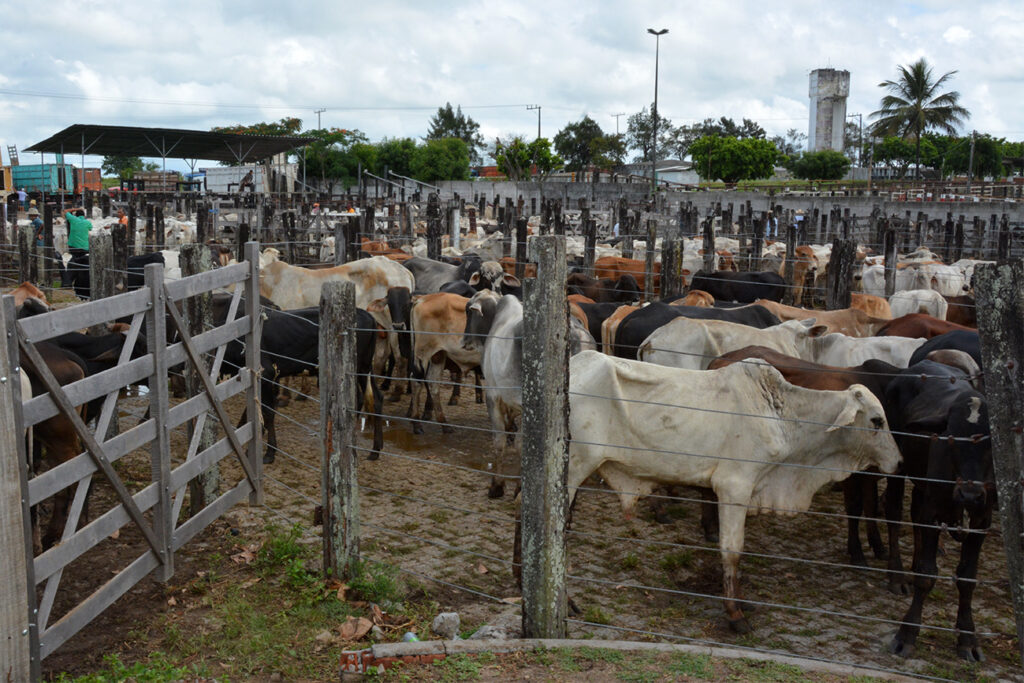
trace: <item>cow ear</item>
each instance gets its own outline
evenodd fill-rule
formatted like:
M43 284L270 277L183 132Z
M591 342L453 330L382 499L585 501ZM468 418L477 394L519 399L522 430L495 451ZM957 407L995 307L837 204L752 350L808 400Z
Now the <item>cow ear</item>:
M502 280L503 284L509 287L517 287L521 286L521 281L513 275L505 274Z
M830 433L847 426L852 425L860 409L860 403L855 396L848 396L843 409L836 418L831 426L826 429L826 432Z
M813 325L808 331L809 337L819 337L824 335L828 333L828 325Z
M480 315L483 315L482 310L481 302L477 301L468 305L466 312L473 311Z
M479 284L480 280L480 272L476 271L471 275L469 281L468 279L468 284L474 287Z

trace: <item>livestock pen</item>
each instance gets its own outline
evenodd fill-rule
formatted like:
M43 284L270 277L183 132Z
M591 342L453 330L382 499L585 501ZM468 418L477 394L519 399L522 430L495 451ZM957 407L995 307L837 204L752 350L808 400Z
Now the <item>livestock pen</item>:
M886 568L875 560L866 569L841 560L846 519L839 494L823 490L808 511L786 521L757 515L748 521L741 565L749 603L762 607L752 616L753 633L736 636L726 630L719 605L721 580L717 545L705 542L696 511L704 500L693 490L657 493L672 524L656 526L646 511L626 520L616 508L615 489L594 479L578 487L572 525L565 532L558 512L572 495L560 480L566 452L550 429L574 398L567 390L558 305L565 282L565 252L551 256L550 238L512 239L506 242L517 266L536 265L538 278L528 278L525 310L543 319L524 323L523 350L546 348L523 366L522 476L512 467L497 472L510 483L502 499L486 498L495 441L511 435L495 427L471 396L472 385L453 379L433 383L435 401L445 400L448 390L461 385L460 405L446 408L451 435L435 419L420 419L426 434L414 436L400 406L382 405L390 421L379 460L369 460L370 444L357 425L382 407L356 408L343 398L354 395L355 369L351 342L360 330L352 321L353 307L328 289L321 308L321 386L287 408L275 408L280 435L276 460L263 474L266 509L291 521L310 524L317 506L323 506L325 569L342 576L353 562L384 562L397 568L412 584L462 611L471 626L507 617L525 618L526 634L671 640L719 644L844 662L950 680L966 674L953 666L955 623L943 610L953 589L938 586L928 603L916 658L903 660L884 651L888 638L900 623L908 598L892 598L886 591ZM973 669L982 675L1010 676L1019 662L1015 655L1007 573L1002 569L998 532L984 546L975 602L977 630L989 660ZM520 561L514 553L517 512L511 489L523 486L522 526L526 551ZM679 457L719 455L689 452L681 442L661 455ZM949 557L939 561L942 581L950 581ZM672 218L662 218L655 235L672 229ZM520 591L511 573L521 565L524 584ZM361 245L341 224L341 241ZM682 412L701 409L682 402L672 407ZM334 259L351 260L359 252L347 250ZM562 434L562 443L583 438ZM324 456L319 442L330 440Z

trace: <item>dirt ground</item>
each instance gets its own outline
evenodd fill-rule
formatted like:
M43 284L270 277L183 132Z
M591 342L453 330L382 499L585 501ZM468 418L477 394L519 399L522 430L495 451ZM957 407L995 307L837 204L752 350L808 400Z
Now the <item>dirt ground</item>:
M668 508L671 524L657 524L647 508L634 520L623 520L616 497L592 480L579 495L568 540L572 600L581 612L570 625L570 637L601 639L672 640L754 648L954 680L1015 679L1020 670L998 523L984 545L974 607L986 662L974 665L960 663L955 654L956 589L950 578L940 579L926 604L923 628L913 658L894 657L886 648L911 598L887 591L883 561L870 559L870 569L846 566L844 519L841 493L823 489L809 513L790 518L759 516L749 518L741 573L746 599L766 603L751 615L752 633L741 637L727 630L720 602L721 572L717 547L702 540L697 502L673 502ZM457 610L467 631L516 610L519 593L511 574L514 480L501 500L487 499L488 474L470 470L484 468L493 444L484 407L475 403L467 385L458 406L445 406L455 433L442 435L439 425L427 424L423 435L413 436L404 416L408 398L384 406L391 419L386 428L384 454L374 462L359 452L363 557L399 567L409 591L429 594L442 610ZM201 570L212 554L222 556L232 548L232 532L253 533L268 521L285 519L310 527L307 540L314 544L313 509L320 499L319 404L294 399L277 420L280 455L266 470L266 509L240 506L193 541L175 557L178 583ZM144 631L152 613L168 610L166 587L149 577L43 663L48 674L90 672L105 652L146 648L132 632ZM127 526L118 537L106 540L67 570L53 614L62 614L142 548L139 536ZM148 454L136 453L117 464L133 492L149 482ZM951 577L957 561L959 545L946 536L938 573ZM144 411L143 399L122 401L122 428ZM222 472L227 486L239 480L239 469L226 459ZM903 535L903 555L908 564L913 542L909 533ZM176 454L184 451L183 429L172 435ZM97 510L110 500L109 490L99 486ZM237 418L242 401L229 401L229 412ZM369 447L369 430L359 437L360 447ZM698 498L695 492L683 490L683 497Z

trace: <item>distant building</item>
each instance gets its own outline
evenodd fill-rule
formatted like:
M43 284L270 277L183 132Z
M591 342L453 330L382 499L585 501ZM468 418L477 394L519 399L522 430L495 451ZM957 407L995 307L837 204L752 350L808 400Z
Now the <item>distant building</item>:
M810 105L808 147L809 151L833 150L842 152L844 148L844 135L846 116L846 103L849 93L850 75L848 71L828 68L813 70L810 75L809 89Z

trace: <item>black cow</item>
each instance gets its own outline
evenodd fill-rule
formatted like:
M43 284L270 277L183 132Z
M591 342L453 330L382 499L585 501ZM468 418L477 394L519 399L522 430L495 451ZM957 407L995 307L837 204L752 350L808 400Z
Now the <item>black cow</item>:
M60 263L62 288L72 287L79 298L86 299L91 298L91 286L89 270L89 253L82 253L71 257L67 264ZM128 256L124 281L126 290L131 291L141 288L144 284L144 270L146 265L157 263L164 265L164 258L161 252Z
M602 302L593 304L585 303L577 304L586 317L588 330L595 340L601 340L601 331L603 322L609 317L623 304L616 302Z
M959 603L956 623L958 656L972 662L982 659L972 614L972 600L981 546L991 521L996 499L986 398L969 384L960 370L925 360L911 366L890 382L887 391L890 425L902 453L906 476L914 483L910 516L914 525L913 600L891 645L892 651L907 657L913 652L920 627L924 599L934 586L939 532L945 526L958 530L950 534L962 543L960 561L956 569ZM899 590L903 588L902 564L899 555L898 535L905 480L892 477L886 495L886 515L890 530L890 589Z
M443 284L454 281L469 281L473 274L480 270L482 262L479 256L471 253L463 256L458 265L443 262L424 257L414 257L403 262L403 266L413 273L417 293L431 293L439 291Z
M930 352L947 349L964 351L973 358L979 367L983 367L980 348L980 338L978 332L963 330L955 330L934 337L930 339L914 351L909 361L911 365L925 360Z
M659 302L654 302L627 315L621 322L616 333L613 354L622 358L636 359L638 348L649 335L657 329L678 317L713 320L720 320L742 324L761 329L780 324L780 320L763 306L753 305L730 309L688 306L673 306Z
M261 405L264 427L267 431L267 447L263 459L264 463L274 463L277 446L275 416L277 411L280 380L308 371L312 374L319 374L319 308L312 307L287 311L267 310L263 321L261 339ZM372 377L372 368L377 326L371 315L362 309L357 309L357 385L360 397L372 396L372 406L374 437L370 459L376 459L383 444L383 428L380 414L382 402L380 392ZM225 356L225 371L236 371L245 364L244 345L237 339L229 343ZM370 400L356 402L357 411Z
M702 270L693 275L690 288L706 291L714 297L716 301L750 303L760 298L781 302L785 292L785 280L776 273L768 271L762 272L743 272L721 271L709 272Z
M597 279L580 272L573 272L567 276L567 295L577 294L588 297L598 303L607 302L616 302L622 304L630 304L640 299L639 286L634 276L629 273L623 273L618 280L607 278Z

